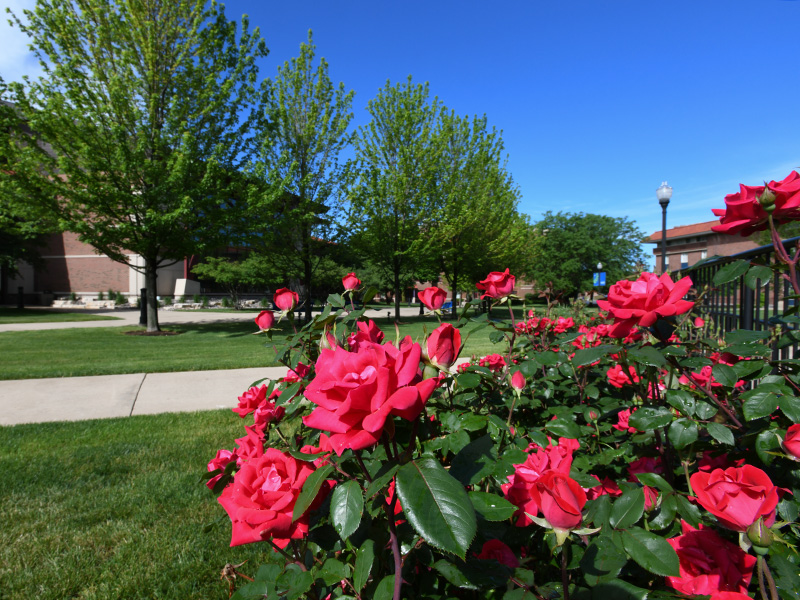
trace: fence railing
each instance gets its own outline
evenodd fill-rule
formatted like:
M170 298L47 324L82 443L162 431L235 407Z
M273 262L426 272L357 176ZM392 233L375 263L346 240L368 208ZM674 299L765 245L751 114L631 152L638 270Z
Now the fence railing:
M754 289L745 284L744 274L727 283L715 284L714 277L724 267L734 261L744 260L754 264L769 266L777 262L774 246L771 244L730 256L713 258L679 272L679 276L687 276L691 278L698 295L704 295L700 311L714 322L724 333L739 329L745 329L757 331L770 329L774 325L776 318L784 314L785 309L793 305L798 300L791 298L793 292L789 283L774 270L767 281L758 280ZM797 344L773 351L773 359L788 359L799 355ZM800 237L795 237L783 241L784 246L789 254L796 247Z

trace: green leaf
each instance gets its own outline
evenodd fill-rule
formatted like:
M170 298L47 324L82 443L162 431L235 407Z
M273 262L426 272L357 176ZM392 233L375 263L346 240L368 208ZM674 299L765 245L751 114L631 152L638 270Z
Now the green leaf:
M533 357L540 365L545 366L553 366L559 363L564 361L566 355L561 352L558 353L550 351L545 351L535 354Z
M757 435L755 443L755 449L758 456L766 465L773 461L774 457L770 452L779 449L781 440L775 429L767 429L762 431Z
M412 461L401 467L396 476L396 489L408 520L414 529L432 545L442 550L464 558L477 530L476 516L471 503L461 483L450 475L434 458L423 458Z
M459 588L474 590L485 588L498 587L506 583L511 572L507 567L494 561L490 561L475 559L470 559L464 563L455 564L441 558L433 566L448 581Z
M744 278L745 285L751 289L755 290L766 285L772 281L773 275L772 270L768 267L760 265L753 265L747 272Z
M373 566L375 555L374 549L376 543L371 539L366 539L356 553L354 573L354 586L358 593L363 589L367 582Z
M482 516L485 520L495 522L508 520L516 512L517 507L500 495L491 493L475 491L470 491L468 496L476 512Z
M701 516L699 508L695 505L689 502L686 497L679 495L675 496L677 503L678 512L684 520L694 527L697 527L700 522Z
M669 404L680 411L685 416L690 417L694 415L696 403L694 398L687 390L668 390L666 393L666 399Z
M702 400L697 400L695 406L695 414L698 418L703 420L707 420L714 416L718 411L716 407Z
M620 346L611 344L604 344L593 347L582 349L578 349L571 360L575 367L581 367L589 365L601 359L609 354L620 350Z
M649 407L645 406L637 409L632 413L629 419L629 425L640 431L646 431L669 425L675 418L673 414L669 409L662 407Z
M613 581L617 576L628 560L624 552L620 551L606 535L595 539L590 543L581 559L580 566L588 585L595 586L602 581Z
M375 476L365 492L365 498L370 499L374 496L383 488L389 485L390 482L394 477L397 471L401 466L397 464L384 464Z
M728 344L750 344L765 340L770 336L770 330L764 330L758 331L746 329L740 329L725 334L725 339Z
M713 283L716 285L720 285L734 280L744 275L750 269L750 262L743 260L737 260L724 266L713 276Z
M450 475L454 477L465 486L473 485L492 473L498 458L497 450L491 437L487 434L463 447L453 459L450 470Z
M780 410L794 423L800 423L800 398L792 395L786 395L780 398Z
M361 302L365 305L371 302L379 291L376 287L370 285L363 293L362 297Z
M662 497L659 507L649 522L650 528L658 530L667 528L673 523L677 510L677 502L675 494L667 494Z
M735 370L730 366L720 363L713 366L712 371L713 377L724 386L732 389L738 381L738 378Z
M669 493L674 491L672 487L661 475L654 473L637 473L636 476L643 485L654 487L663 492Z
M293 522L301 517L315 500L320 489L328 476L333 470L333 464L328 464L314 471L305 481L301 492L296 501L293 512Z
M618 579L602 582L592 589L591 600L647 600L650 593L647 589L640 588L624 580Z
M642 516L644 511L645 499L642 488L627 488L622 495L614 501L609 521L612 527L618 529L624 529L631 526L638 521Z
M646 531L640 528L632 528L621 532L623 545L629 557L645 569L657 575L666 576L679 576L679 560L677 554L664 537Z
M330 294L327 299L327 303L332 305L337 308L342 308L345 306L345 302L343 298L340 294Z
M469 389L474 388L480 385L482 381L482 379L480 375L476 373L465 373L456 377L456 381L459 387L465 389Z
M302 571L298 569L296 570L288 571L281 577L281 581L285 582L287 587L287 591L285 596L286 600L297 600L305 595L314 583L314 574L310 571Z
M319 572L326 585L332 585L336 584L342 580L348 578L349 572L349 567L345 563L333 558L328 558L323 564Z
M655 348L651 346L645 346L640 348L631 348L628 352L628 359L637 363L649 366L658 367L662 367L666 365L666 360L662 354Z
M266 581L254 581L246 584L237 590L230 600L252 600L257 599L261 600L268 596L268 586Z
M698 439L698 428L696 423L687 419L679 419L671 424L668 431L668 438L675 448L681 450Z
M708 432L713 438L721 443L733 446L735 442L733 434L730 429L721 424L715 423L707 423L706 428Z
M352 480L336 486L331 496L330 514L333 525L340 537L345 540L357 530L363 513L364 503L361 487L356 481Z
M779 400L777 395L768 389L769 384L765 384L749 392L742 394L742 398L746 398L742 408L746 420L749 421L771 415L777 409Z
M548 421L545 425L545 429L560 437L563 437L573 439L578 439L581 434L580 427L575 422L567 420L563 418L558 418Z
M373 596L373 600L392 600L394 591L395 575L388 575L383 578L378 585Z

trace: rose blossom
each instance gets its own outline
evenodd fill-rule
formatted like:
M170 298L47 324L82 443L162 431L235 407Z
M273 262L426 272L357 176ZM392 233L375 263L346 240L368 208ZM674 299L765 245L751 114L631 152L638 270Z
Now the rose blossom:
M447 369L456 361L461 348L461 338L460 331L452 325L448 323L444 323L433 331L427 341L427 354L432 364Z
M504 543L496 539L492 539L485 542L482 547L480 552L476 557L483 560L495 560L499 563L513 569L520 567L519 561L511 549Z
M266 401L257 408L254 414L254 427L259 430L264 431L270 422L277 421L283 418L285 411L284 406L277 406L277 408L273 402Z
M264 453L262 431L254 426L245 426L246 435L240 438L234 440L238 448L234 450L237 456L237 464L240 466L249 461L261 457Z
M788 428L787 432L781 444L784 450L792 459L796 461L800 460L800 424L794 424Z
M238 397L238 406L231 410L243 418L257 409L260 405L266 401L267 386L263 384L258 387L251 387ZM272 398L275 392L269 397ZM280 393L279 391L276 398Z
M259 333L266 331L270 329L274 326L275 321L274 312L267 310L265 310L260 312L258 316L256 317L255 322L259 328Z
M618 364L608 370L607 373L609 384L617 388L621 388L632 383L638 383L640 380L633 365L628 367L628 373L624 372L622 365Z
M232 451L225 449L219 449L214 457L207 465L207 471L210 472L217 470L224 470L229 463L238 459L236 451ZM221 473L207 480L206 484L209 489L213 490L215 484L222 478L223 474Z
M359 343L355 352L349 352L341 348L322 349L316 364L316 376L303 393L308 400L317 405L311 414L302 419L306 426L332 432L330 443L339 456L347 448L358 450L374 445L385 431L391 436L394 430L392 415L412 420L417 417L440 380L435 378L422 381L419 373L422 348L407 336L396 349L390 342L383 345L366 341Z
M632 413L631 409L626 409L618 412L618 420L617 424L611 426L619 431L631 433L636 433L637 429L633 427L629 426L629 419ZM637 410L635 407L633 411Z
M231 547L270 539L280 548L284 548L291 539L300 539L306 536L308 531L308 511L293 523L293 509L304 483L310 474L315 470L310 463L300 461L271 447L260 457L243 465L234 477L232 484L226 487L218 499L232 521ZM315 500L318 504L327 492L325 485Z
M635 324L644 328L652 326L660 318L673 316L685 313L691 310L695 303L682 299L692 285L691 278L685 277L674 283L667 272L660 277L652 273L645 272L635 281L622 280L611 286L606 300L597 300L598 306L615 319L609 331L609 335L616 338L624 338Z
M715 516L723 526L736 531L744 531L762 516L767 527L772 525L775 519L775 509L779 500L777 487L773 485L766 473L758 468L746 464L741 467L732 467L725 469L716 469L710 473L698 472L691 476L690 482L698 503Z
M310 374L311 368L309 365L305 365L303 362L299 361L297 365L294 369L289 369L286 376L281 380L287 383L292 383L299 382L306 378Z
M670 576L666 578L667 585L686 595L709 595L721 591L746 592L752 576L754 566L757 561L756 557L746 554L739 546L724 539L711 529L696 529L682 520L682 535L667 540L678 555L680 577Z
M273 297L273 302L278 309L282 311L292 311L299 301L299 295L287 288L282 288L275 291Z
M581 486L567 475L559 471L549 469L536 482L531 490L532 500L538 505L543 516L554 529L571 529L580 525L582 518L581 512L587 501L586 494Z
M342 283L345 291L353 291L357 289L361 284L361 280L356 277L355 273L351 272L342 278Z
M503 356L499 354L493 354L485 356L479 359L479 366L486 367L495 372L502 370L506 366L506 362Z
M716 456L712 456L712 452L709 450L705 450L698 462L698 470L709 472L716 469L726 469L733 466L738 468L744 464L744 459L740 459L735 461L731 461L726 452Z
M440 310L447 297L447 292L435 286L433 286L419 292L418 295L419 300L430 310Z
M739 592L720 591L712 594L709 600L753 600L748 594Z
M360 345L363 342L380 344L384 338L384 334L371 319L367 323L360 321L357 324L358 331L350 334L347 341L351 350L357 352Z
M767 189L773 198L772 209L772 216L775 223L779 224L800 218L800 176L796 171L792 171L784 180L777 182L773 180L765 186L746 186L740 183L740 191L735 194L729 194L725 198L726 209L711 209L715 216L720 217L720 224L710 228L715 232L748 236L757 231L763 230L768 227L768 212L759 200Z
M585 491L589 500L593 500L601 496L606 495L613 497L617 497L622 495L622 491L616 482L607 477L602 480L597 476L593 474L589 474L601 484L590 488L584 488Z
M477 289L484 290L484 294L480 297L483 299L487 298L500 299L512 293L515 285L515 276L509 274L509 268L502 272L490 272L486 279L476 284Z

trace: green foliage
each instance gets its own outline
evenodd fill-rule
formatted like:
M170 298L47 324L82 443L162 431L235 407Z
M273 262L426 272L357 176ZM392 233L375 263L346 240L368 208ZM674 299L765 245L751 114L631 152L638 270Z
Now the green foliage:
M0 177L0 189L17 203L28 202L110 258L128 264L127 252L139 253L145 264L141 267L148 291L148 330L158 330L156 303L156 269L218 244L222 232L215 217L232 195L238 167L252 157L253 139L249 132L259 113L249 111L259 101L254 84L258 72L254 61L268 52L257 30L249 33L246 17L240 30L226 18L221 5L203 0L155 0L145 3L111 3L101 0L76 3L66 0L41 0L16 23L30 38L30 43L46 71L39 80L0 85L0 99L13 102L19 120L0 150L0 158L16 165ZM38 143L32 143L31 131L35 132Z
M534 226L535 233L532 240L533 258L528 272L541 289L551 282L555 292L567 297L580 292L592 290L592 274L597 271L597 264L602 263L608 285L616 281L637 276L646 259L639 245L645 235L628 218L579 213L548 212Z

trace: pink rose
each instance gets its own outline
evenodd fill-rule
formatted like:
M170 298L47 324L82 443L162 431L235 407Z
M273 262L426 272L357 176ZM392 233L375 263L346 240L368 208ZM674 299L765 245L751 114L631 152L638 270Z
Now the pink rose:
M461 348L461 338L460 331L448 323L444 323L434 330L429 337L427 341L427 353L430 360L434 365L447 369L456 361Z
M728 591L746 593L757 559L753 556L746 554L739 546L724 539L710 529L695 529L682 520L682 535L667 540L678 555L680 577L670 576L666 578L667 585L686 595L710 595L720 591Z
M773 180L765 186L746 186L740 183L740 191L735 194L730 194L725 197L726 209L711 209L715 216L720 217L720 224L710 228L716 232L748 236L757 231L763 230L768 227L768 213L759 200L768 188L773 198L773 205L772 216L776 225L800 218L800 176L796 171L792 171L784 180L777 182Z
M352 351L357 351L361 343L375 343L380 344L384 338L384 334L372 320L365 322L359 321L357 324L357 332L351 333L348 339L348 345Z
M282 311L288 311L293 310L299 301L299 295L287 288L283 288L276 290L273 296L273 302L278 309Z
M231 410L243 418L247 415L253 412L263 403L267 400L266 396L267 386L262 384L260 387L252 387L245 391L242 395L238 397L238 406Z
M260 312L258 316L256 317L255 322L259 328L259 332L263 332L269 330L274 326L275 321L274 312L267 310L265 310Z
M579 443L575 440L560 438L558 445L549 445L546 449L534 444L529 445L529 454L524 463L515 465L515 472L508 476L509 483L501 484L501 489L508 500L519 508L514 515L517 526L522 527L533 523L526 514L537 515L540 509L539 505L534 499L532 493L533 486L544 473L550 470L556 470L568 476L573 458L573 451L579 447Z
M267 428L268 424L274 421L278 421L284 417L285 410L283 406L276 406L272 402L266 401L257 408L254 414L254 427L259 430L263 431Z
M217 470L224 470L229 463L237 460L236 450L232 451L225 449L221 449L217 451L215 458L210 461L207 465L207 471L210 472ZM206 484L209 489L213 490L215 484L220 480L223 475L222 472L207 481Z
M515 371L511 378L511 386L516 390L520 390L520 391L524 389L526 385L526 380L523 374L519 371Z
M501 541L496 539L492 539L485 542L482 547L480 552L476 557L483 560L495 560L499 563L513 569L520 567L519 561L511 549Z
M240 466L252 460L259 458L264 455L263 438L263 431L253 426L245 426L246 435L241 438L237 438L235 442L238 447L235 451L237 458L237 464Z
M489 369L494 372L497 372L501 370L506 366L506 362L503 356L499 354L493 354L485 356L479 359L479 366L490 368Z
M515 285L515 276L509 274L509 268L502 272L490 272L486 279L476 284L477 288L485 291L481 298L487 298L500 299L512 293Z
M787 432L781 445L786 453L794 460L800 460L800 424L794 424L788 428Z
M551 526L556 529L572 529L581 524L582 518L581 512L587 501L586 493L578 483L560 471L549 470L540 477L531 489L532 500L538 505L544 517Z
M393 415L411 421L419 415L432 392L441 383L438 378L421 380L420 372L421 347L408 336L401 342L399 349L390 344L381 345L373 342L362 341L353 353L340 348L321 350L315 369L316 376L303 393L308 400L317 405L311 414L303 418L305 426L332 432L329 443L339 456L347 447L356 450L369 447L376 444L385 430L390 437L394 434Z
M611 426L619 431L631 433L636 433L637 429L633 427L629 426L629 419L632 413L632 409L626 409L618 412L618 420L617 424ZM633 411L637 410L634 407Z
M433 287L429 287L419 292L418 295L419 300L430 310L439 310L447 299L447 292L435 286Z
M768 528L775 522L775 509L779 500L778 491L764 471L750 465L739 467L732 467L725 469L716 469L710 473L698 472L691 476L690 483L699 504L716 517L722 525L736 531L744 531L762 516Z
M232 537L230 546L234 546L271 539L276 546L283 548L293 539L301 539L308 534L308 510L301 518L293 522L293 510L304 483L310 474L315 470L311 464L294 458L278 450L270 448L261 457L243 465L218 499L232 521ZM320 503L329 489L325 485L315 501Z
M361 284L361 280L356 277L355 273L351 272L342 278L342 283L345 291L353 291L357 289Z
M634 326L649 327L655 324L658 319L682 314L691 310L695 303L683 300L692 284L691 278L684 277L675 284L666 272L660 278L652 273L644 272L634 283L624 279L611 286L606 300L598 300L598 306L615 319L609 331L609 335L616 338L625 338Z
M640 379L637 374L634 367L630 366L626 374L621 364L617 364L608 370L607 373L609 384L617 388L621 388L632 383L638 383Z
M306 365L302 362L300 360L294 369L289 369L286 376L283 379L284 382L289 384L302 381L309 376L311 369L310 365Z

